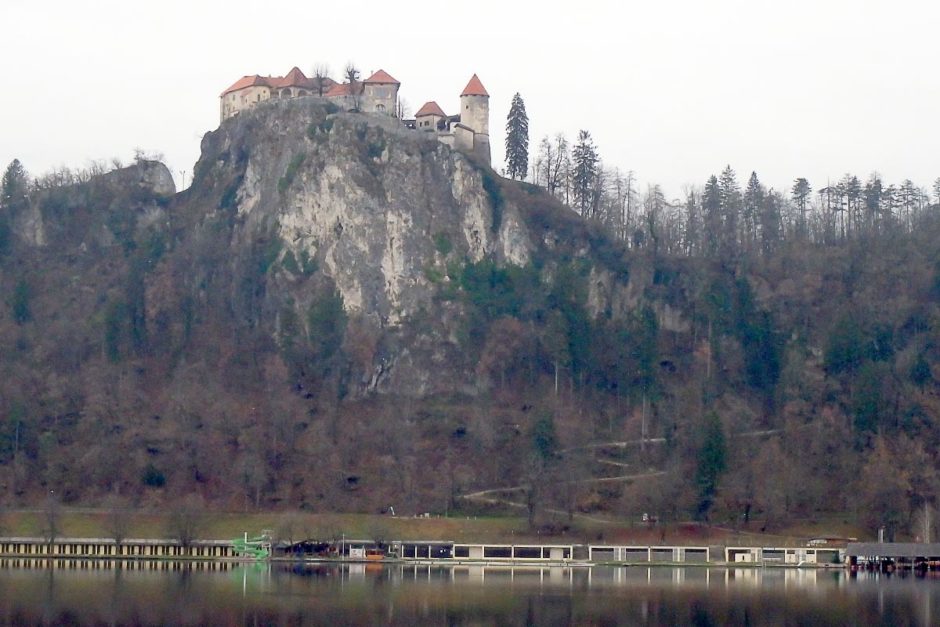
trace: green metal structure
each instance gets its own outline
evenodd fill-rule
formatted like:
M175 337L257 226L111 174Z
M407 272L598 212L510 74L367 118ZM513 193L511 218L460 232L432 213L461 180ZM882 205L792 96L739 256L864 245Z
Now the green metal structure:
M246 531L244 538L240 538L232 540L233 549L236 555L257 560L261 560L268 559L271 555L271 541L269 536L265 533L256 537L249 538Z

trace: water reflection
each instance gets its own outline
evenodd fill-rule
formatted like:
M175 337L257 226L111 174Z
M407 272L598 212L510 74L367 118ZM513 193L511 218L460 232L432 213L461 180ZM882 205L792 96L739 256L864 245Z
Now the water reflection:
M83 569L53 561L27 568L0 562L0 624L108 624L232 624L352 624L432 624L465 625L492 624L674 625L679 624L716 625L853 624L934 625L933 609L940 600L940 582L937 578L802 569L629 567L621 568L510 567L349 564L232 564L213 570L185 563L97 562Z

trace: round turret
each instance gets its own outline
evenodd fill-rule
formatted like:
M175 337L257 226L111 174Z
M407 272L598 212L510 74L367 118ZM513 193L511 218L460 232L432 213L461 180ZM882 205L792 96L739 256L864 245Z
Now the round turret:
M476 133L488 136L489 132L489 95L478 77L474 74L460 96L460 123L470 128Z

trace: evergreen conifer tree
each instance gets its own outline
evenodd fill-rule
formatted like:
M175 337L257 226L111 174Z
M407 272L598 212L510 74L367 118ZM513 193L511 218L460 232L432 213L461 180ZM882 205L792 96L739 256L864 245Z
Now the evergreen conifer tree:
M883 184L880 177L877 173L873 173L865 185L863 192L863 201L866 225L869 229L876 228L879 222L882 200Z
M743 241L749 251L754 239L758 224L761 220L760 216L762 208L764 204L765 190L763 186L760 182L756 173L752 171L743 196Z
M24 168L18 159L14 159L9 165L5 171L0 184L0 207L7 208L15 208L25 200L28 192L29 180L28 176Z
M702 201L704 221L705 241L705 252L711 256L716 256L718 252L722 221L721 216L721 196L717 177L712 175L708 180L705 186Z
M581 130L572 152L573 169L572 182L574 201L579 213L584 216L591 202L599 159L596 148L589 132L585 130Z
M506 147L506 171L509 176L514 179L524 180L528 170L529 139L528 119L524 102L520 94L516 93L513 97L510 110L507 118L505 143Z
M11 306L14 319L16 323L21 325L29 321L32 317L30 306L30 291L29 286L25 279L21 278L16 284L13 291Z
M698 452L698 462L695 477L699 497L698 514L701 519L707 520L716 494L720 476L727 469L727 451L724 433L720 418L713 412L705 416L701 429L701 443Z
M740 217L742 209L742 195L736 179L736 175L733 169L728 164L719 177L719 192L721 200L721 210L723 223L719 239L719 256L726 262L732 262L737 258L739 250L738 244L739 240L738 234Z
M782 225L781 208L784 203L783 197L777 192L773 190L763 196L759 213L760 235L762 251L765 256L769 256L776 248L781 236Z
M798 230L801 235L805 234L806 228L806 219L807 203L812 190L811 186L807 179L802 177L795 180L791 192L793 200L795 201L799 210L799 219Z

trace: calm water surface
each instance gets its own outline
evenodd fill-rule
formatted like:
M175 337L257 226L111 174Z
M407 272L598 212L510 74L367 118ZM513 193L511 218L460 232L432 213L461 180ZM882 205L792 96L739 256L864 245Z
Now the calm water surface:
M940 625L940 578L784 569L642 568L519 568L351 565L234 565L223 571L194 570L184 564L165 570L118 564L88 568L60 563L48 568L0 566L0 625L373 625Z

